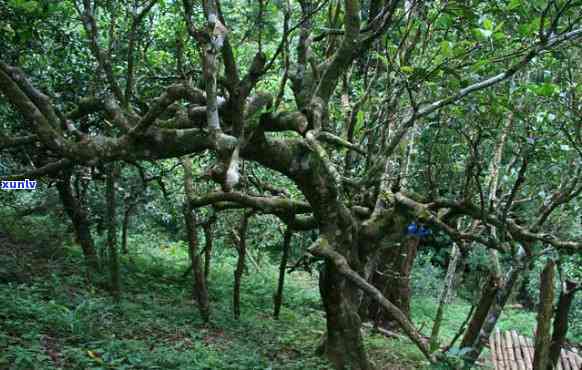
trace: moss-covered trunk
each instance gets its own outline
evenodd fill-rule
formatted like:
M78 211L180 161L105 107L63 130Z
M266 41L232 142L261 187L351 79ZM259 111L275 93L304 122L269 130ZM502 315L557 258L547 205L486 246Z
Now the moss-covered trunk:
M327 332L321 348L322 352L336 369L342 369L363 370L372 368L367 358L360 329L361 323L357 310L357 304L354 300L356 296L355 288L338 272L331 261L326 261L325 266L320 276L320 291L326 315Z
M492 273L489 276L482 289L480 299L476 306L476 309L469 323L462 340L460 347L465 348L471 347L479 335L490 309L494 302L496 295L501 283L498 276Z

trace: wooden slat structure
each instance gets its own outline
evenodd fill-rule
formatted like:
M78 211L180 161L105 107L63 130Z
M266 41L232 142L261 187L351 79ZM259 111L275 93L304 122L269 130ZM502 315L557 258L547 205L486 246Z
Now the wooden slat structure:
M502 332L498 330L490 338L490 347L493 361L496 370L531 370L533 366L534 350L534 345L531 339L521 336L514 330ZM557 366L557 370L582 370L582 357L576 353L562 349L560 359Z

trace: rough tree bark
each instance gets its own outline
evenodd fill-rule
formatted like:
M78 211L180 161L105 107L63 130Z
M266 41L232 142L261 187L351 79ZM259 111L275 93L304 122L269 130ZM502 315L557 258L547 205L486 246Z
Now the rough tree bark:
M551 324L553 312L554 289L555 267L555 262L551 259L546 265L540 276L540 299L538 311L536 335L535 340L535 350L532 370L546 370L549 363L549 356L551 341Z
M367 358L360 329L362 323L357 313L356 290L341 274L331 262L326 262L324 268L320 273L320 292L326 314L326 336L318 352L325 354L334 365L336 369L354 369L363 370L372 368Z
M194 192L192 176L192 163L190 158L182 158L182 164L184 171L184 186L186 197L183 209L189 249L188 248L192 269L192 298L196 301L202 318L204 322L209 322L210 318L210 309L206 279L202 269L198 247L197 227L197 222L195 212L189 200L194 197Z
M527 266L526 254L524 248L520 246L517 252L510 270L508 271L502 284L496 291L493 303L490 307L486 317L482 322L476 337L471 344L467 341L465 346L461 345L461 348L472 348L465 356L465 362L468 367L472 366L477 360L483 349L488 342L490 336L499 318L508 299L512 292L516 282L523 271Z
M410 303L411 299L410 276L417 251L418 244L420 239L412 236L399 246L385 250L380 258L380 264L373 273L371 279L372 283L382 291L385 297L395 305L410 319ZM375 321L375 325L384 327L393 326L395 322L394 318L376 302L372 301L369 305L369 318Z
M123 135L112 137L105 131L96 136L80 135L79 140L63 133L61 126L76 128L56 115L49 98L32 87L19 70L0 62L0 90L31 125L44 147L53 153L62 155L64 161L88 164L98 161L108 162L126 159L155 160L211 151L219 156L236 158L240 150L241 158L253 160L291 179L305 196L320 234L328 243L323 254L326 259L320 287L328 322L324 351L337 368L366 369L370 367L363 347L357 310L360 295L358 289L362 289L396 318L404 330L429 359L433 357L413 326L404 314L363 278L367 261L378 244L359 243L359 230L365 227L350 215L349 202L342 198L344 180L337 174L326 150L321 147L319 139L333 134L320 131L331 125L328 115L329 103L339 80L353 64L356 57L363 54L375 40L380 40L391 26L401 27L392 23L392 16L401 2L392 0L367 2L379 16L363 27L360 21L362 1L352 0L334 2L343 24L341 40L329 47L325 63L317 64L309 45L314 39L310 34L310 24L321 2L299 0L302 10L297 62L293 88L298 109L295 113L309 122L300 129L288 127L288 122L269 120L270 114L261 116L260 122L265 122L280 131L292 130L301 134L288 138L265 138L262 131L247 125L247 137L243 135L246 122L256 122L244 118L244 103L260 78L268 69L261 65L255 75L251 74L240 81L237 60L230 45L224 20L215 0L202 1L208 23L206 32L196 30L192 19L193 1L184 0L184 8L189 31L199 43L204 54L203 83L206 89L205 95L185 84L173 85L145 108L146 114ZM551 28L516 61L494 76L485 77L431 102L415 103L412 92L394 112L407 112L402 115L394 113L394 134L384 141L387 125L382 125L382 136L370 130L370 143L380 144L381 152L371 149L365 160L367 164L378 162L366 170L366 180L374 180L373 189L364 189L380 193L373 212L374 216L387 211L397 190L389 185L390 171L385 171L380 180L375 177L390 162L398 162L393 151L418 120L474 93L508 80L540 54L566 41L581 37L582 31L571 26L571 30L555 34ZM132 97L132 72L128 74L125 100L109 57L101 50L93 7L88 0L80 15L90 38L90 46L115 97L124 104ZM183 129L166 131L160 128L159 118L169 105L186 97L201 108L205 100L208 130ZM514 268L502 289L498 290L482 331L475 341L479 349L499 315L519 271ZM513 240L536 240L562 247L580 249L580 243L560 241L511 220L504 232L510 233ZM426 200L420 205L423 214L447 233L460 239L477 240L490 247L492 242L485 238L460 233L439 220ZM473 212L464 204L461 213L482 220L486 225L498 227L506 222L488 209ZM217 77L228 91L228 109L222 120L218 113ZM404 61L414 45L424 44L404 37L400 54ZM420 2L406 1L403 8L408 21ZM49 173L55 167L62 168L63 162L58 161L33 171L37 174ZM222 69L217 64L221 52L225 74L218 76ZM550 202L549 212L543 214L542 221L553 209L557 202ZM389 88L399 81L388 77ZM546 22L558 26L559 15L554 22ZM222 127L233 136L222 134ZM382 184L377 192L376 179ZM381 227L377 234L386 235Z
M430 353L429 348L420 334L411 322L397 307L384 297L382 293L375 287L369 283L358 273L351 268L346 258L342 255L331 248L331 244L324 238L320 238L309 248L309 252L317 256L324 256L331 265L326 265L326 267L333 267L336 273L343 277L342 283L351 283L343 287L344 289L348 288L355 287L361 290L377 302L379 302L398 322L405 333L417 346L430 362L436 362L436 358ZM356 318L358 317L354 310L352 313ZM361 364L359 368L365 364ZM329 272L326 269L325 273ZM335 291L339 292L339 289Z

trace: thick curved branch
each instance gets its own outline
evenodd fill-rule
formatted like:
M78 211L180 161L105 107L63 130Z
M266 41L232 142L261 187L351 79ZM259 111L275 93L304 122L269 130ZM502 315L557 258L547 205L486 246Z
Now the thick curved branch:
M291 131L295 131L302 135L305 133L308 127L308 121L306 116L300 112L285 112L273 113L269 112L261 115L259 124L263 131L268 132Z
M325 131L318 132L318 139L319 139L335 146L347 148L356 152L363 155L367 154L365 150L357 145L354 144L342 138Z
M22 84L18 85L10 73L11 71L8 66L0 62L0 90L10 103L24 116L26 120L32 123L32 128L38 136L48 147L57 151L62 151L64 147L64 141L62 136L56 127L51 124L51 119L46 116L43 112L46 108L41 109L35 102L39 96L34 97L38 91L36 89L32 97L27 94L29 89L29 84L27 81L23 89L21 88L25 80L18 78L16 79ZM49 113L49 117L54 116Z
M311 213L311 207L308 203L299 201L292 200L280 197L262 197L252 196L238 192L213 192L201 197L190 199L192 207L199 207L224 202L233 202L267 213L271 213L275 214L282 213L294 214Z
M194 104L200 105L204 103L205 99L202 91L183 84L176 84L167 88L166 91L155 100L148 111L138 124L132 131L132 134L144 133L149 127L155 123L156 119L160 117L169 106L176 101L181 99L185 99Z
M270 93L264 92L258 92L258 93L247 99L244 109L244 117L247 119L251 117L263 108L266 107L267 109L271 107L273 103L273 97Z
M5 149L17 147L32 144L38 141L38 137L35 135L29 135L17 137L7 137L0 134L0 151Z
M66 159L63 159L58 161L50 163L46 165L30 171L21 174L11 175L0 177L0 180L5 181L16 181L28 179L33 179L56 173L62 170L71 166L72 162Z
M48 121L49 124L53 126L53 128L58 129L61 121L58 117L57 113L52 105L49 97L37 89L32 85L27 77L20 68L10 66L0 61L0 68L12 81L19 88L29 101L33 103L36 107L44 116Z
M477 242L490 248L495 249L501 249L500 245L492 240L484 238L478 235L461 232L443 221L429 210L429 206L412 199L399 192L394 194L395 200L400 204L412 210L418 219L438 227L444 231L461 244L465 241Z

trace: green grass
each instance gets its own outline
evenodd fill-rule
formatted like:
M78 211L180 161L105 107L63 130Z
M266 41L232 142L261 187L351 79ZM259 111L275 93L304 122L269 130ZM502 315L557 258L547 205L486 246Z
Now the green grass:
M174 244L163 248L134 250L131 257L123 261L124 292L122 301L117 305L113 303L106 291L87 282L81 272L82 259L76 250L69 250L56 265L60 267L48 275L34 276L26 283L0 284L0 293L3 303L0 307L0 368L20 369L79 368L94 369L195 369L213 368L266 369L270 367L291 369L326 368L326 364L312 353L325 327L322 312L314 309L318 304L317 290L305 275L296 274L286 288L286 305L278 322L271 318L274 268L267 266L259 274L251 268L244 280L242 294L242 320L233 320L230 308L233 260L229 257L217 259L212 271L210 289L213 322L209 325L203 325L190 298L188 282L179 278L186 267L185 249L180 244Z
M534 312L527 311L520 309L506 308L502 314L497 324L497 328L501 330L515 330L522 335L531 337L536 325L536 316ZM459 326L467 316L470 310L470 306L467 302L460 299L457 299L446 305L443 322L441 326L440 333L441 342L448 343L458 331ZM430 334L436 313L438 303L435 298L427 297L415 297L412 302L412 313L413 319L417 324L423 328L422 333L429 336Z
M329 365L314 353L326 328L315 277L304 273L292 273L287 280L284 307L279 320L272 320L272 298L278 274L277 267L265 261L259 271L250 263L242 285L242 316L240 320L232 319L231 300L234 259L228 252L214 258L209 282L213 323L204 326L190 296L189 279L180 279L188 264L185 244L170 243L156 236L136 236L131 239L131 255L122 257L123 297L119 304L114 303L105 289L108 275L96 276L90 284L84 273L82 257L77 247L42 251L42 258L22 250L21 260L4 260L14 267L25 270L23 281L0 284L0 369L207 369L328 369ZM365 341L371 359L378 369L421 369L429 367L419 350L407 339L389 339L366 328ZM447 305L440 338L442 344L448 343L469 311L469 305L459 299ZM435 298L415 297L412 303L413 320L425 335L430 334L436 309ZM520 310L509 310L502 315L499 326L502 330L513 329L530 337L535 324L535 314Z

